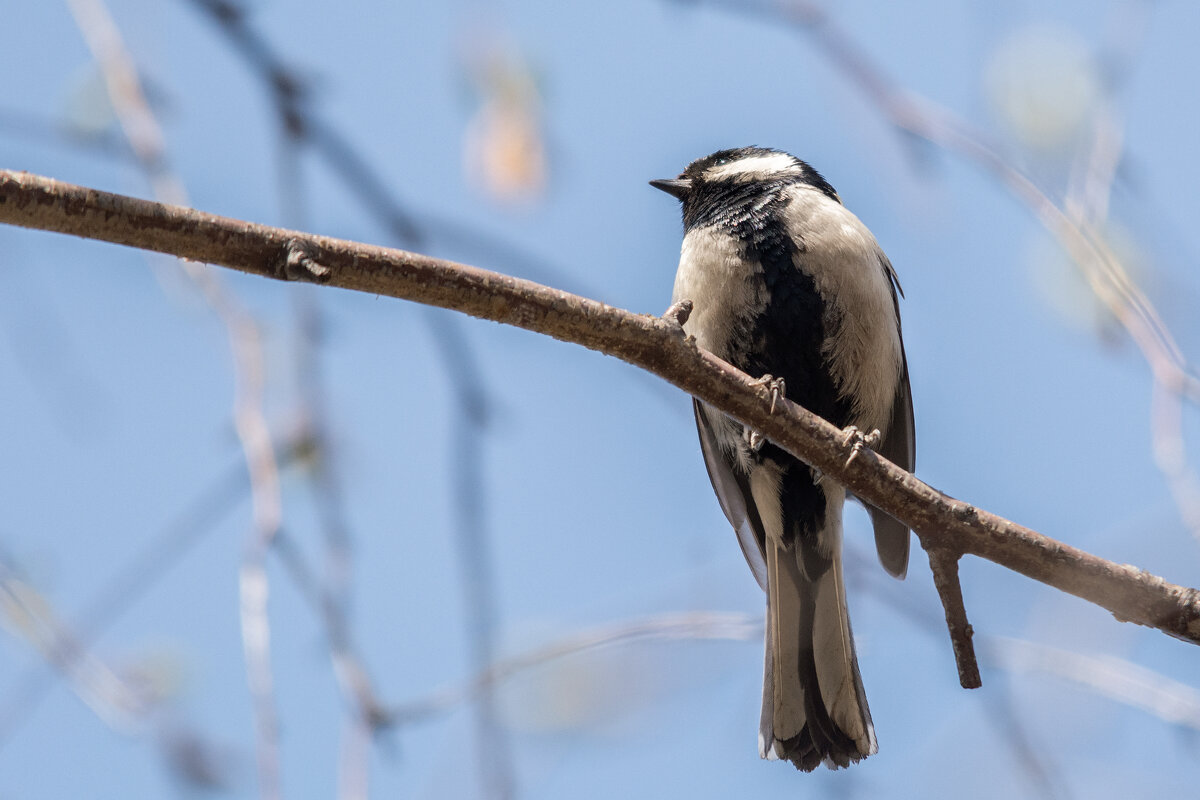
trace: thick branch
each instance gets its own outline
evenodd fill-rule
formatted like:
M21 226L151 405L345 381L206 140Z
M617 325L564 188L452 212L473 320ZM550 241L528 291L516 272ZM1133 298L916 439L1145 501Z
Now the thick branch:
M673 321L633 313L526 281L421 255L252 224L177 207L92 190L24 173L0 170L0 222L70 234L177 255L277 279L297 276L295 266L297 247L312 265L300 273L330 285L433 305L543 333L614 356L659 375L686 392L716 406L845 485L850 491L913 527L925 547L976 555L1106 608L1119 619L1154 627L1183 640L1200 643L1200 592L1175 585L1136 568L1101 559L945 495L867 450L848 462L851 447L837 428L783 399L771 414L771 393L741 372L694 345Z

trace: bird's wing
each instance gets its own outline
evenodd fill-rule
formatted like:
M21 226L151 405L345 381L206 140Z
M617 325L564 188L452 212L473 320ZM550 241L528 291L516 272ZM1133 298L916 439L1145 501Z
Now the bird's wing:
M702 452L710 480L721 507L737 534L740 547L755 578L762 589L766 591L767 570L765 559L765 535L750 493L749 485L746 479L735 472L730 462L722 452L712 426L699 401L694 399L693 404Z
M886 434L877 451L880 455L911 473L915 466L915 422L908 370L901 336L900 348L901 371ZM882 564L889 573L898 578L903 578L907 570L910 543L909 530L905 525L881 510L867 504L867 509L872 519L878 555ZM887 258L880 253L881 262L892 288L892 297L896 308L897 334L901 335L897 291L901 293L895 271Z

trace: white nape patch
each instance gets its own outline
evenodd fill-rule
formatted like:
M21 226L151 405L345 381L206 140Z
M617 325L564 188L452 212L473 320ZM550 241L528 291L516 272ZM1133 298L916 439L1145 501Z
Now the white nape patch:
M751 156L708 168L703 175L704 180L712 182L731 178L741 181L749 181L763 180L783 174L801 174L801 168L793 157L783 152Z

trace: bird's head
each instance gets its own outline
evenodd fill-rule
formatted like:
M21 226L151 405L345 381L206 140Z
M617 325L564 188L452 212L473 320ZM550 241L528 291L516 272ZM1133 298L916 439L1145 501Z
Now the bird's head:
M774 193L791 185L808 185L840 203L837 193L819 173L804 161L780 150L758 147L743 147L719 151L694 161L676 178L650 181L650 185L672 195L682 202L685 224L707 217L706 211L718 206L729 207L765 194Z

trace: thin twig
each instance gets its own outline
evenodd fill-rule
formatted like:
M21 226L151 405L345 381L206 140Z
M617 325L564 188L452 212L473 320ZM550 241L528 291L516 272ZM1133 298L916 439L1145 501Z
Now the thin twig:
M961 554L942 548L934 548L927 551L935 584L945 612L946 624L949 631L961 686L966 689L978 688L982 685L981 678L972 640L974 633L966 614L958 572L958 564Z
M294 540L282 528L275 538L274 551L300 594L319 615L329 641L335 676L343 692L352 703L354 712L353 719L366 728L368 736L378 726L381 713L381 707L365 664L351 636L344 610L339 605L330 585L321 582Z
M496 661L464 683L445 686L420 699L392 707L385 716L388 724L400 726L423 721L468 702L522 671L571 655L614 645L646 640L747 640L762 639L763 621L743 614L724 612L680 612L653 616L638 620L620 622L574 633L550 644L517 656Z
M1038 672L1054 676L1082 686L1094 693L1131 707L1139 709L1168 723L1200 732L1200 690L1120 658L1105 654L1091 655L1026 640L992 636L983 640L983 653L985 660L1010 672Z
M977 637L979 656L985 666L1015 675L1041 673L1071 682L1098 696L1135 708L1169 724L1200 732L1200 689L1174 680L1162 674L1110 654L1087 654L1013 637L982 635ZM898 613L932 636L941 634L945 624L909 593L900 591L900 584L886 577L874 565L874 555L851 549L845 562L856 592L872 594L889 609ZM1017 739L1022 735L1003 680L990 683L1004 692L1003 706L1014 719L1005 723L1006 732ZM1036 764L1035 758L1027 764L1035 781L1044 786L1055 771ZM1015 750L1039 749L1013 740ZM1023 751L1022 760L1026 761L1037 754ZM1064 794L1063 787L1057 785L1052 794Z
M1151 399L1152 417L1152 448L1155 464L1163 474L1183 522L1196 539L1200 541L1200 478L1188 462L1183 435L1183 409L1179 395L1168 391L1159 384L1155 384Z
M1063 205L1065 212L1081 226L1099 227L1107 220L1113 187L1124 152L1125 133L1124 116L1120 111L1118 95L1142 51L1154 0L1125 0L1114 5L1114 12L1109 18L1106 35L1110 41L1102 47L1098 58L1101 84L1101 97L1097 105L1086 146L1080 149L1069 179Z
M410 247L424 247L430 236L370 161L337 126L323 119L314 109L306 78L290 67L251 21L243 6L231 0L193 0L194 4L210 16L256 76L268 87L287 142L293 175L298 177L296 150L300 144L308 145L363 203L363 207L401 244ZM492 568L483 523L486 518L481 506L485 483L472 452L481 447L489 399L483 388L472 352L456 321L432 312L425 315L445 353L444 365L457 396L456 419L450 423L464 446L454 450L460 455L452 467L452 490L459 517L455 527L459 549L472 666L477 668L491 661L497 604L492 587ZM493 700L485 692L476 711L482 778L489 794L503 798L512 795L513 780L509 746ZM481 244L528 264L534 260L494 237L483 236L458 223L442 220L438 227L453 241Z
M164 137L143 91L137 69L107 8L101 0L68 0L68 5L102 75L109 100L130 149L149 179L155 196L164 202L186 203L186 194L181 183L167 166Z
M350 592L352 584L353 552L343 492L333 452L320 351L325 322L318 295L305 287L299 287L292 295L296 332L296 371L298 388L300 427L308 431L312 445L307 476L324 541L323 574L320 588L312 578L311 598L325 629L334 676L346 702L337 767L340 800L366 798L369 785L371 742L378 723L376 692L365 663L353 644L350 621ZM280 204L284 217L298 227L306 227L307 214L302 183L301 144L291 126L280 125L279 161L278 168ZM293 581L301 573L308 573L298 546L291 551ZM284 540L277 538L277 551Z
M263 409L264 357L259 329L253 317L223 285L214 272L198 264L183 263L183 267L225 327L234 361L235 392L233 417L250 476L254 524L247 541L239 574L240 609L247 675L253 697L257 732L260 790L265 800L281 797L278 748L278 724L270 657L270 628L268 612L268 580L265 567L266 556L282 515L277 463ZM146 100L135 65L103 0L69 0L70 7L103 75L110 100L129 145L152 185L155 196L166 202L187 203L183 184L168 167L163 133Z
M298 69L292 67L253 23L244 5L232 0L191 0L193 4L210 17L241 57L252 74L264 84L291 143L307 145L361 202L363 211L389 232L400 246L423 249L435 243L462 253L484 255L511 270L520 268L530 279L561 284L567 282L583 291L580 279L567 273L525 247L463 221L410 208L394 187L382 178L375 162L352 142L348 134L320 114L309 87L310 80Z
M101 722L118 734L129 736L145 735L147 731L163 749L169 766L180 779L192 785L210 788L226 785L227 777L211 746L198 734L190 731L185 734L167 718L157 713L166 698L153 681L139 680L138 673L112 667L91 650L86 632L75 630L56 613L49 599L24 580L5 551L0 550L0 611L10 631L17 632L42 656L46 664L63 676L65 683ZM22 718L4 715L4 736L14 732L14 724Z
M0 557L0 611L11 629L17 631L68 683L77 696L108 726L122 733L131 733L137 724L143 721L161 698L149 691L146 686L127 680L118 669L113 668L85 648L73 630L55 613L53 608L39 592L21 578L7 557Z
M771 2L736 2L732 0L704 0L709 5L730 9L738 13L753 12L813 34L813 39L833 65L850 79L896 128L959 155L988 172L1020 200L1073 257L1096 296L1110 309L1141 351L1156 378L1168 388L1200 404L1200 381L1151 302L1127 273L1117 256L1091 226L1079 226L1035 183L1003 157L980 131L956 114L926 98L899 88L852 38L832 21L823 8L811 0L775 0Z
M428 320L441 360L453 367L448 371L458 403L451 421L452 485L454 516L454 531L465 615L470 670L484 670L495 658L499 599L495 584L482 464L486 461L483 447L491 416L490 403L482 387L479 366L459 327L440 312L428 309ZM504 799L515 795L515 782L510 742L494 692L485 686L477 695L474 711L476 738L483 788L487 796Z
M901 591L901 584L886 576L878 569L874 552L868 553L847 542L844 562L850 584L856 596L863 594L873 595L878 602L891 611L906 619L915 627L940 641L946 629L945 613L938 615L927 603L921 602L911 591ZM1054 770L1047 764L1047 754L1030 742L1028 733L1013 705L1013 700L1005 682L990 678L991 691L982 694L982 700L996 708L989 717L999 729L1034 784L1041 788L1044 796L1053 797L1063 795ZM988 641L988 636L981 636L979 641Z
M1071 255L1094 294L1104 304L1130 335L1150 367L1155 385L1163 387L1152 416L1156 459L1191 530L1200 532L1195 509L1200 505L1200 482L1187 465L1182 438L1166 442L1172 432L1170 421L1179 415L1166 408L1168 399L1181 405L1183 397L1200 404L1200 381L1153 304L1132 278L1089 215L1107 210L1108 193L1121 152L1122 136L1115 109L1105 106L1081 187L1082 197L1069 199L1063 208L1053 202L1048 194L993 147L982 132L948 109L899 87L846 32L814 0L775 0L771 2L706 0L711 5L760 14L792 24L810 34L831 64L855 84L896 128L963 157L987 171L1022 202ZM1127 38L1122 41L1121 55L1126 56L1137 47ZM1138 26L1133 25L1132 41L1136 43Z
M1106 48L1108 55L1103 62L1104 94L1097 108L1088 146L1080 152L1071 176L1063 204L1064 212L1082 229L1090 229L1101 237L1107 220L1113 185L1124 150L1124 122L1116 101L1120 85L1141 51L1152 7L1150 0L1130 0L1120 4L1109 34L1116 41ZM1184 524L1196 539L1200 542L1200 477L1189 463L1183 431L1183 396L1156 380L1152 385L1150 421L1154 461L1164 478Z
M340 744L338 778L338 800L366 800L369 794L370 772L368 768L371 754L372 737L375 727L352 719L346 721Z
M112 624L175 565L249 493L244 463L238 463L218 477L208 486L106 582L97 595L84 604L85 612L72 627L71 648L59 647L59 669L69 669L73 662L85 657ZM54 684L53 675L39 665L22 675L0 705L0 748L9 739L43 699Z
M283 264L296 241L318 255L328 285L429 304L539 332L612 355L654 373L731 416L843 484L851 493L912 527L926 549L942 546L976 555L1104 607L1120 619L1154 627L1183 640L1200 643L1200 592L1170 583L1134 567L1099 558L943 494L867 449L849 464L844 432L781 397L771 415L771 393L750 377L698 347L682 335L678 325L655 316L637 314L526 281L430 257L243 222L195 211L85 188L26 173L0 170L0 222L81 236L163 252L277 279L285 277Z
M1071 255L1094 294L1129 333L1149 365L1157 388L1151 414L1152 434L1156 464L1165 477L1186 526L1200 540L1200 478L1188 464L1183 440L1174 421L1181 417L1183 398L1200 404L1200 380L1153 304L1103 237L1100 225L1107 213L1112 182L1123 150L1123 127L1112 99L1102 105L1094 130L1091 148L1061 207L989 143L985 135L953 112L897 86L869 56L813 0L781 0L771 3L733 3L728 0L706 0L710 4L763 14L790 22L811 34L830 62L858 86L895 127L968 159L989 172L1022 202ZM1140 46L1150 7L1148 0L1137 0L1127 6L1129 12L1120 21L1111 78L1115 83Z
M499 660L462 683L447 684L418 699L395 705L384 710L381 725L402 726L427 722L474 700L481 692L491 690L519 674L557 660L603 648L643 641L761 641L764 627L760 616L731 612L693 611L666 613L604 625L574 633L522 654ZM1200 690L1114 656L1084 654L1011 637L984 636L979 638L985 663L1008 672L1040 672L1076 683L1097 695L1137 709L1170 724L1200 731ZM891 607L932 633L940 626L934 619L892 603L889 596L894 583L888 583L889 591L881 594ZM880 586L872 581L866 588L876 590Z
M1118 98L1143 50L1155 0L1124 0L1114 4L1107 26L1106 37L1109 41L1101 49L1097 59L1102 89L1087 147L1081 150L1071 177L1063 204L1065 211L1082 226L1100 226L1107 220L1114 183L1125 152L1125 125Z
M999 689L984 694L991 711L987 716L990 722L998 729L1008 742L1019 763L1041 796L1053 800L1057 798L1069 798L1070 794L1057 766L1050 763L1050 754L1045 746L1039 746L1032 741L1028 726L1016 706L1012 691L1004 681L998 681L994 683Z
M95 155L105 159L129 160L131 155L124 139L112 131L90 132L84 133L65 126L60 122L40 116L6 108L0 108L0 134L18 137L43 146L49 144L69 148L79 153Z

